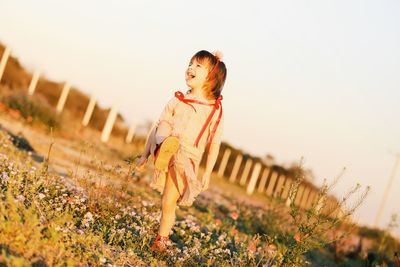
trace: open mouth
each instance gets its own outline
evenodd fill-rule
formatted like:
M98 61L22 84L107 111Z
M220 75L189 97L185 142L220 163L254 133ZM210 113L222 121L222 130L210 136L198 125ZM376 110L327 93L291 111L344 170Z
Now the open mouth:
M191 79L195 78L195 75L191 74L187 74L188 79Z

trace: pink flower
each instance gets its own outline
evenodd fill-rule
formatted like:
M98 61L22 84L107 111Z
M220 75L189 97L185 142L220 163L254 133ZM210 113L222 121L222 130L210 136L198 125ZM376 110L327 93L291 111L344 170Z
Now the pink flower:
M231 235L237 235L238 233L238 231L234 226L231 230Z
M215 223L218 227L219 226L222 224L222 221L219 219L215 219Z
M237 220L239 216L240 215L236 212L232 212L231 211L230 216L233 220Z
M249 253L254 254L257 250L257 246L259 243L259 236L254 236L250 242L248 247L247 249Z
M297 233L294 235L294 239L298 242L302 241L301 240L301 237L299 233Z

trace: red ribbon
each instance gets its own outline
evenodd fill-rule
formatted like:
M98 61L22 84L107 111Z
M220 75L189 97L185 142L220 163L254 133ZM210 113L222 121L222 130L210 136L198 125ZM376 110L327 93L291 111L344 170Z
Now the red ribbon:
M217 128L222 116L222 104L221 102L223 98L222 95L218 97L214 103L209 103L196 100L192 99L186 99L184 94L182 92L178 91L174 93L176 97L181 101L191 106L195 109L190 103L194 103L203 105L212 106L213 106L213 108L209 115L198 136L194 144L197 148L200 140L203 134L211 120L217 109L218 111L219 107L221 107L219 115L217 120L211 132L208 144L208 150L210 149L211 143L214 136L216 132Z

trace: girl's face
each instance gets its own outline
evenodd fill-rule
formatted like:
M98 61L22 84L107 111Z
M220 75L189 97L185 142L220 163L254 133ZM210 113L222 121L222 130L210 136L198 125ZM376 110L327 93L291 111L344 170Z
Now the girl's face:
M209 70L209 65L205 62L201 63L199 62L195 59L193 59L189 64L185 74L185 78L187 86L192 89L202 89L206 81Z

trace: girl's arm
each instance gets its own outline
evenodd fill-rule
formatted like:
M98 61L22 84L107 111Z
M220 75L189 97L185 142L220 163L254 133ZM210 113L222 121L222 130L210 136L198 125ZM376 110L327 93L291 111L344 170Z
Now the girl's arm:
M214 168L219 152L221 141L222 134L223 130L223 126L224 116L222 116L220 121L213 139L210 145L210 148L208 152L207 157L205 171L203 175L203 181L202 179L203 187L203 191L208 189L209 184L213 168ZM214 126L215 122L209 125L211 130Z
M157 123L153 123L153 124L146 139L145 147L141 156L136 162L136 166L140 167L146 163L148 158L150 155L151 148L154 138L157 126Z
M142 155L136 162L136 166L141 167L146 163L149 156L154 152L156 145L156 135L157 129L160 123L162 122L166 122L170 124L171 124L175 106L177 102L177 100L174 96L167 104L163 110L159 118L153 125L146 139L146 143Z

